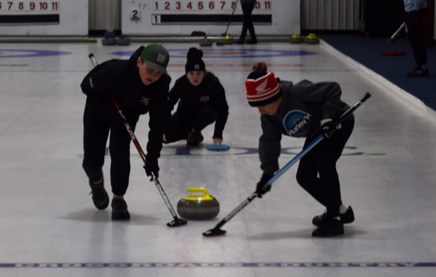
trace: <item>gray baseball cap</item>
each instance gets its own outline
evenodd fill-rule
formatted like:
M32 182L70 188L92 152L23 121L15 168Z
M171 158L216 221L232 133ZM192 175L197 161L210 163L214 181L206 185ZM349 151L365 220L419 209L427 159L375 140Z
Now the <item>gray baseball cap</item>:
M167 64L168 66L170 56L169 55L168 51L162 46L157 44L149 44L148 46L144 47L140 55L142 59L150 69L157 70L158 70L164 73L164 74L168 74L166 70Z

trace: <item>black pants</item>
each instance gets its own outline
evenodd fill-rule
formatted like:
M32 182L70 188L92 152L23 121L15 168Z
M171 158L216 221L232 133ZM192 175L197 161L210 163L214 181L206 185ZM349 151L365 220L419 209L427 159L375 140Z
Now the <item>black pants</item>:
M247 29L250 33L250 38L255 41L257 40L256 36L252 19L252 14L254 7L255 4L241 4L242 9L243 13L243 24L240 36L240 39L243 40L245 39L247 33Z
M336 162L340 157L345 146L352 132L354 125L354 120L347 120L342 123L342 128L335 134L331 138L323 140L303 157L301 158L297 172L297 181L307 192L319 202L326 207L327 213L331 216L339 216L339 208L342 204L339 178L336 167ZM313 138L305 140L305 146L311 142Z
M109 150L111 159L110 174L113 195L123 195L126 193L129 181L130 167L130 137L118 114L110 101L102 103L100 99L96 99L88 97L86 102L84 114L83 118L84 134L83 138L84 150L83 168L88 177L92 181L97 181L103 177L103 173L102 169L105 161L106 147L106 141L110 135L109 146ZM135 129L137 118L128 121L133 131Z
M216 110L213 106L209 105L202 105L196 109L184 110L178 110L173 114L165 132L166 142L164 143L168 143L186 139L189 133L193 130L200 132L206 127L216 121L217 114Z
M426 9L421 9L423 10L408 12L405 17L408 33L408 37L413 53L414 58L417 66L423 66L427 64L427 52L425 39L424 24L423 19L424 21L424 16Z

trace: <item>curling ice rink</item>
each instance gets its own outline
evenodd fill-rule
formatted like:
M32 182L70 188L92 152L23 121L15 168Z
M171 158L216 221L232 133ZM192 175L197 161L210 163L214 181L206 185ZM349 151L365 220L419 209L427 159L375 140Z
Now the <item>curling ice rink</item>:
M221 211L216 219L205 221L191 221L183 227L169 229L165 224L173 219L153 183L147 179L136 149L131 145L132 166L129 189L126 198L131 216L130 222L111 222L109 209L97 212L92 203L87 179L82 169L82 117L85 100L79 86L83 77L92 67L87 55L94 52L99 62L112 58L127 58L139 45L105 47L98 44L55 43L49 44L0 44L0 221L0 277L100 276L191 276L227 276L250 277L256 276L293 277L301 276L368 277L436 277L436 124L435 113L322 42L318 45L279 43L260 43L256 45L228 45L203 48L206 67L220 78L225 88L230 109L229 119L224 132L224 142L232 146L228 152L217 153L205 150L177 151L184 143L164 146L160 162L160 180L174 208L190 187L206 187L220 203ZM202 233L211 228L253 192L261 173L257 153L257 141L261 131L258 112L246 104L244 82L252 62L263 61L283 80L337 81L343 87L343 99L351 105L369 91L373 96L356 111L355 129L338 164L344 203L353 206L357 221L345 227L345 236L320 240L311 237L312 217L323 212L323 208L299 187L295 180L296 164L273 185L272 191L261 199L256 199L222 228L228 232L223 237L205 238ZM187 50L197 44L165 43L171 55L169 72L174 81L183 74ZM281 166L301 150L303 140L283 137ZM148 114L141 117L136 134L143 147L147 143ZM204 130L205 143L211 143L212 126ZM110 157L103 168L108 187Z

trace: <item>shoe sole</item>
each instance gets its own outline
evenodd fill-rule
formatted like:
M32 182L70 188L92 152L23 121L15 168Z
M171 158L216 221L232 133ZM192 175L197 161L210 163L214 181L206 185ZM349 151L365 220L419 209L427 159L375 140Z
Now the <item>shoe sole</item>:
M325 231L317 229L313 231L312 236L314 237L325 238L330 237L339 236L344 234L344 230L343 227L339 229L334 231Z
M340 219L340 222L343 224L349 224L354 222L354 218L351 220L344 220ZM319 227L320 225L321 224L317 222L318 220L314 218L312 221L312 224L315 226Z
M344 224L349 224L355 221L354 212L352 208L353 207L349 207L349 210L351 210L351 215L349 217L351 218L345 218L344 219L345 215L340 215L339 218L341 223ZM318 227L320 226L319 220L320 221L322 220L317 218L321 217L322 216L317 216L312 219L312 224ZM348 213L348 210L347 211Z
M344 234L344 225L339 220L335 219L328 219L326 220L325 220L323 225L317 228L312 232L312 236L314 237L318 237L322 238L331 237L342 235Z
M128 212L127 214L123 213L116 213L112 212L112 214L111 219L117 221L125 221L130 220L130 215Z

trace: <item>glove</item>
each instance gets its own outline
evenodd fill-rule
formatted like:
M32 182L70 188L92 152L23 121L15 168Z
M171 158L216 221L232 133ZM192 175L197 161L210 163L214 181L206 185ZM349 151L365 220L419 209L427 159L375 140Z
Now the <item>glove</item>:
M266 183L271 179L272 175L264 173L261 177L260 181L257 184L256 188L256 192L259 198L262 198L263 195L267 193L271 189L271 185Z
M157 159L149 158L147 155L146 160L144 167L147 176L151 177L152 175L153 174L157 179L159 176L159 170L158 161Z
M329 118L321 120L321 126L323 134L325 138L329 138L333 136L340 128L341 130L341 124L337 124L334 122Z

